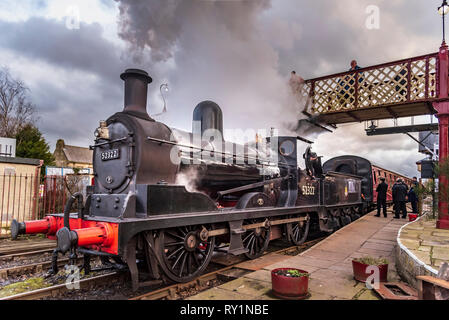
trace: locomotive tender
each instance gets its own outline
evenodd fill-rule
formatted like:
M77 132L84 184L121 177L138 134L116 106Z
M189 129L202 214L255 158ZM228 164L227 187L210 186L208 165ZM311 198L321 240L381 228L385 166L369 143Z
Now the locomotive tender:
M86 200L81 193L71 195L63 213L47 215L43 220L21 222L13 221L11 231L13 240L20 234L42 233L58 241L53 256L53 271L57 270L57 256L69 252L73 262L78 252L83 254L85 271L89 273L91 256L101 256L104 262L112 258L118 264L127 265L131 275L133 288L167 279L177 282L188 282L205 270L215 250L225 251L234 255L244 254L251 259L261 256L271 240L284 237L296 245L304 243L312 225L321 231L332 232L358 218L366 212L367 203L361 195L364 190L363 177L356 173L325 170L312 177L309 170L301 170L297 163L297 137L268 137L265 151L248 144L243 146L224 142L222 138L223 123L221 109L211 101L202 102L194 110L195 125L191 133L173 129L151 118L146 111L147 85L153 81L144 70L128 69L121 76L125 84L125 105L123 110L100 122L100 127L96 130L93 159L95 184L87 189ZM189 176L194 171L193 190L188 191L184 185L175 184L181 175ZM199 133L206 137L209 130L220 132L211 139L204 139L195 142L194 134ZM312 168L310 147L304 154L307 169ZM70 212L75 201L78 205L78 212ZM150 281L143 282L143 275L150 275ZM237 150L244 150L243 154L238 154ZM184 161L173 161L175 157Z
M331 171L356 175L362 178L361 184L362 196L368 211L369 210L375 207L377 202L377 192L375 192L377 185L381 183L380 178L385 178L385 182L388 184L387 199L387 204L391 206L393 202L392 195L392 188L397 179L401 178L407 186L412 186L412 179L393 171L385 169L377 165L373 164L368 160L361 157L350 155L345 155L330 159L323 164L323 171L326 172Z

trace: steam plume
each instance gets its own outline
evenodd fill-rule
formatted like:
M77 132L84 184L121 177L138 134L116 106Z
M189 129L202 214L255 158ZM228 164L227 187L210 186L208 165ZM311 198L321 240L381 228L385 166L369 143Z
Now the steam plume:
M129 44L129 48L137 63L143 63L149 56L152 72L157 72L169 82L172 90L167 114L159 120L169 122L175 126L189 128L191 119L184 115L190 115L193 108L199 101L212 99L222 106L226 128L239 128L268 129L273 126L277 128L280 134L287 134L289 130L283 123L298 119L300 108L288 102L288 80L289 74L281 75L278 66L278 52L263 27L266 17L264 13L271 5L271 0L237 1L189 0L153 0L149 1L117 0L120 9L119 24L119 36ZM276 37L296 40L299 33L287 28L290 32L282 32Z

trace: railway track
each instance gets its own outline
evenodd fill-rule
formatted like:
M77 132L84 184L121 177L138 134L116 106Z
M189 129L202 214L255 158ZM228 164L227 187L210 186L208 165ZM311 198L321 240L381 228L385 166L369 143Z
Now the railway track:
M187 283L178 283L154 290L138 296L130 298L130 300L156 300L166 298L174 298L180 292L189 288L196 287L203 287L210 281L216 280L229 281L233 280L237 277L227 274L227 271L235 269L239 262L233 264L202 275L196 279ZM32 300L41 299L47 297L54 297L71 291L65 283L55 285L2 298L0 300ZM120 272L112 272L106 274L94 276L80 280L78 283L80 289L90 288L96 285L115 283L120 282L122 278L126 276L126 273ZM285 254L303 251L325 238L319 238L304 243L300 246L293 246L270 252L262 257L273 254ZM5 269L8 272L16 272L21 268L43 268L52 262L42 262L39 263ZM63 265L68 259L60 260L61 265ZM74 286L76 283L72 283Z
M209 273L204 274L192 281L185 283L178 283L161 288L129 299L130 300L159 300L164 298L175 299L179 292L183 291L190 288L201 287L205 286L209 282L215 280L231 281L239 277L237 276L233 276L228 273L227 272L235 268L239 263L224 267ZM306 242L299 246L294 246L271 252L261 257L268 256L272 254L284 254L293 253L299 251L303 251L326 238L322 237ZM245 270L248 272L253 272L253 270Z
M45 239L32 239L30 240L7 241L6 243L0 243L0 261L13 257L23 255L35 254L41 252L51 252L56 246L56 241Z
M55 285L52 286L35 290L21 293L2 298L0 300L35 300L51 296L54 297L58 295L62 294L71 290L65 283L61 284ZM110 283L119 282L121 277L125 275L123 273L115 272L105 274L83 279L77 282L72 283L73 286L79 284L79 288L82 289L106 283Z
M46 253L50 253L54 250L54 246L53 248L37 250L27 251L29 252L23 252L5 255L0 255L0 263L10 261L19 258L28 257L26 256L41 255Z
M27 264L0 269L0 280L4 280L11 276L20 276L20 275L36 273L43 272L46 268L50 268L52 263L51 261L44 261L35 263ZM69 263L69 258L58 259L58 267L63 267L68 261ZM81 262L83 257L78 257L76 262Z

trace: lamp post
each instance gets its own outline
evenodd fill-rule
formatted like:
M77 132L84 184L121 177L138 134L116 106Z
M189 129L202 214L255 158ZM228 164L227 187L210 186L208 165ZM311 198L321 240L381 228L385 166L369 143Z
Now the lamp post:
M443 45L445 42L445 17L449 12L449 6L446 0L444 0L441 6L439 7L438 8L438 13L442 16L443 28Z

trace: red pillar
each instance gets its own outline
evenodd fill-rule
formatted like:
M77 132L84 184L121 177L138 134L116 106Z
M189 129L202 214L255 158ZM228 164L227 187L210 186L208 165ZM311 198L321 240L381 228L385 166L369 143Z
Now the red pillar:
M440 164L448 158L449 154L449 101L435 102L433 105L436 111L439 122L439 158ZM443 99L448 99L449 77L449 64L448 47L444 41L440 48L439 52L438 67L439 72L438 93L439 91L438 98ZM449 229L449 217L447 195L448 194L439 197L438 208L439 213L437 223L437 229ZM439 179L439 193L442 195L442 190L448 190L448 179L440 174Z

